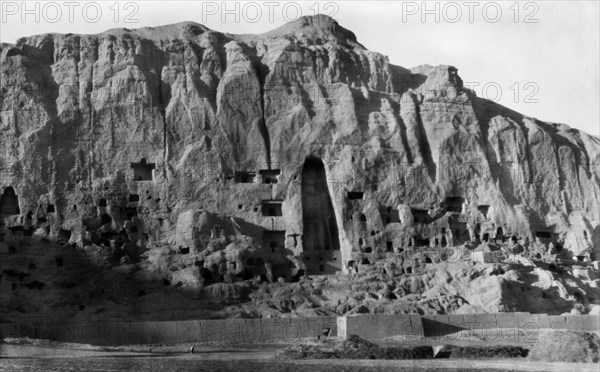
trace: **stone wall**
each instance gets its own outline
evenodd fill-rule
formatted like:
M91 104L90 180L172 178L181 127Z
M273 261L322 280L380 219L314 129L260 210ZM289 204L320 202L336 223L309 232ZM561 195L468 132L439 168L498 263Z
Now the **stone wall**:
M335 317L316 317L312 318L206 320L151 322L120 322L110 323L58 324L47 325L41 324L22 324L6 323L0 324L0 338L11 337L25 337L50 340L101 345L145 344L164 343L269 343L279 341L302 338L316 338L329 328L331 336L337 334Z
M437 315L426 316L414 315L356 315L337 317L292 318L276 319L243 319L143 322L86 323L78 324L30 324L0 323L0 338L11 337L25 337L58 341L106 345L170 343L265 343L304 338L316 338L325 334L329 331L329 335L345 339L352 335L357 335L366 339L375 340L389 337L415 339L445 338L449 341L471 337L475 334L485 334L490 342L514 342L531 343L536 342L540 329L561 329L577 331L600 331L599 317L591 315L550 316L545 314L513 313L491 314Z
M489 341L505 341L529 343L536 342L540 329L560 329L578 331L600 331L599 316L585 315L551 316L544 314L516 313L495 313L497 314L433 315L422 316L416 315L358 315L338 317L337 322L338 336L344 339L354 334L366 339L376 340L389 337L410 339L421 338L446 338L450 341L457 338L466 339L476 334L480 335L484 334Z

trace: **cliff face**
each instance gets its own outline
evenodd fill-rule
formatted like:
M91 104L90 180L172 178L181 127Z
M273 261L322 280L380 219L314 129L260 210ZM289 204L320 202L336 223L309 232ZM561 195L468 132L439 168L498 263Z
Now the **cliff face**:
M291 278L302 273L332 273L360 260L374 261L378 254L456 245L468 241L500 239L553 242L576 256L600 250L600 140L565 125L540 122L478 97L463 87L456 68L449 66L421 66L410 70L390 64L386 57L360 46L354 35L326 16L304 17L279 29L262 35L225 35L192 23L134 30L118 29L95 35L42 35L20 39L16 45L1 45L0 126L0 211L4 226L0 226L6 243L20 234L85 246L104 246L124 250L132 258L154 245L169 244L204 255L200 264L204 280L223 281L223 273L258 273L266 264L269 275ZM243 235L249 238L242 244L230 237Z

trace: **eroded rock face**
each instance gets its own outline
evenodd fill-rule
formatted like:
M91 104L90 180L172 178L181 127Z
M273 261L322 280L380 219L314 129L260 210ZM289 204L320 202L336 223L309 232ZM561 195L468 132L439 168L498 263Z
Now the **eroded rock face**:
M113 30L97 35L49 34L20 39L16 45L1 44L0 200L1 232L6 245L25 236L84 247L105 247L112 262L135 262L145 250L166 245L193 254L197 270L177 272L176 282L190 283L193 292L206 284L262 275L271 281L297 279L305 274L329 273L375 263L379 254L457 245L469 241L513 240L526 244L552 242L574 255L600 254L600 139L562 125L541 122L477 97L466 89L453 66L420 66L410 70L390 64L385 56L366 50L351 33L326 16L303 17L275 31L256 36L222 34L193 23L135 30ZM415 265L408 257L400 264L411 270Z

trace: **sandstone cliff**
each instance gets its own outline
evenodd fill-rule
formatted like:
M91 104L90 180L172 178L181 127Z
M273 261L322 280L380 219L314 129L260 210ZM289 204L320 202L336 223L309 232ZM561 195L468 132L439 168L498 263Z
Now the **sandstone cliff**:
M97 35L50 34L21 38L15 45L1 44L0 123L0 236L5 254L28 238L80 249L108 249L107 260L137 260L145 250L167 245L196 256L185 283L198 281L199 285L263 275L291 280L305 274L331 273L375 261L382 254L427 251L473 242L500 240L526 245L551 243L571 256L600 254L600 139L561 124L545 123L480 98L464 88L455 66L420 66L409 70L389 63L387 57L362 47L355 35L326 16L303 17L274 31L259 35L226 35L191 22L153 28L111 30Z

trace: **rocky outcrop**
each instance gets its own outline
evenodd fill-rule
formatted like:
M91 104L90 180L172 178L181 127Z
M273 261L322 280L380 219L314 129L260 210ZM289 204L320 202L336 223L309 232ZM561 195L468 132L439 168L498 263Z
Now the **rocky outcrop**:
M465 243L498 240L520 242L523 246L552 243L570 255L599 255L600 246L600 139L561 124L545 123L480 98L464 88L455 66L420 66L410 70L390 64L386 56L365 49L350 32L326 16L304 17L269 33L258 35L224 35L192 22L154 28L112 30L96 35L50 34L21 38L15 45L1 44L0 123L0 234L6 247L27 237L72 245L77 249L104 247L113 262L136 262L144 251L167 245L199 255L194 272L177 274L196 286L255 275L290 280L302 275L330 273L376 262L377 254L436 249Z

